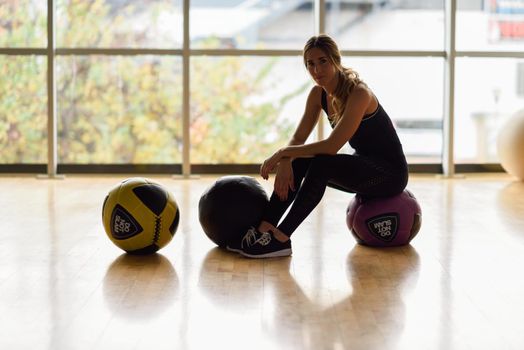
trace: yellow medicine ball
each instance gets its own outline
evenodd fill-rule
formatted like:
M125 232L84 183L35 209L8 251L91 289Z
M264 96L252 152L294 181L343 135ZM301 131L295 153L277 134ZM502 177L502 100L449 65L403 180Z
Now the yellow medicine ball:
M112 189L106 197L102 209L102 216L104 228L110 240L118 247L131 254L152 254L168 244L176 232L179 223L180 213L176 202L172 194L159 184L145 178L135 177L124 180Z

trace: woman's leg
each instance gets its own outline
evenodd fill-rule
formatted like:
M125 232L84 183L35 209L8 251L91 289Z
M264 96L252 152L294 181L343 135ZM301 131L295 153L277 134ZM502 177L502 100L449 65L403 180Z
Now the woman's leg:
M250 229L242 239L241 252L244 256L254 258L261 258L285 256L291 255L291 244L289 237L320 201L328 185L346 191L359 193L372 196L394 194L403 190L407 181L407 169L392 169L387 163L353 155L320 155L313 158L303 159L297 159L294 163L296 192L290 190L286 201L280 201L273 192L266 217L268 221L263 221L259 227L270 226L272 233L258 230ZM276 229L274 228L291 203L291 207L285 218Z
M264 231L268 231L267 227L272 228L276 227L284 214L295 198L296 194L300 188L303 179L313 158L297 158L292 161L293 175L294 177L295 191L289 190L287 199L285 201L281 201L274 191L273 192L270 198L269 204L265 213L259 230Z
M360 193L366 196L387 196L402 192L407 182L407 169L394 169L385 162L356 155L336 154L338 155L322 155L316 156L311 160L303 181L299 189L294 195L294 201L289 212L284 219L276 228L289 237L317 205L323 196L328 185L343 191Z

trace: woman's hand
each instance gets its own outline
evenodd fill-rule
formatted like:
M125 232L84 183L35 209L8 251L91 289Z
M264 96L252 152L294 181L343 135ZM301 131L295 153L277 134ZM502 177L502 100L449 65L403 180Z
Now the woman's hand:
M263 179L268 180L269 176L269 174L276 166L280 161L282 158L282 151L280 150L276 152L275 152L272 156L265 160L261 166L260 171L260 175L261 175Z
M279 163L275 178L274 187L274 191L281 201L287 200L289 189L295 192L294 181L294 176L292 167L290 159L286 158Z

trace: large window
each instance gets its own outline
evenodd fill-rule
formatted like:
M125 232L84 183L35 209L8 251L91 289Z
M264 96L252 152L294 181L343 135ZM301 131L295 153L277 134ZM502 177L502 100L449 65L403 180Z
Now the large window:
M287 143L303 112L303 104L312 85L307 77L300 57L237 57L199 57L192 60L191 110L192 160L196 163L255 163L263 161L270 150L276 149Z
M47 92L46 85L46 58L42 56L30 55L2 55L0 57L0 163L5 164L30 163L46 163ZM45 48L47 41L47 5L45 1L35 0L0 0L0 48Z
M379 58L362 57L356 58L352 57L345 60L346 65L354 68L375 93L380 102L394 123L409 163L438 163L442 157L443 91L444 61L439 58L391 58L387 57Z
M444 1L433 1L371 0L351 1L333 0L327 2L327 30L345 49L368 50L444 50Z
M497 148L497 141L500 130L509 117L524 107L524 1L517 0L468 1L462 0L458 2L456 43L458 50L466 52L456 60L455 111L455 122L456 128L455 147L456 161L460 163L498 163Z
M410 164L442 164L443 157L451 155L456 163L476 164L497 163L496 138L503 122L524 104L524 0L457 0L455 32L447 19L443 0L194 0L190 1L174 0L0 0L0 164L44 164L54 162L51 151L56 151L58 164L77 165L138 165L143 170L149 165L183 165L186 170L195 165L211 168L225 164L243 165L259 163L275 149L287 143L303 113L308 93L313 83L303 65L301 53L305 41L315 33L324 32L334 37L343 53L343 63L355 69L373 90L394 122ZM448 119L455 124L454 143L449 142L444 127ZM325 122L322 130L313 132L310 141L326 136L330 128ZM446 73L452 65L455 69L454 79L446 80ZM453 109L446 109L444 101L454 101ZM48 47L48 38L56 38L53 47ZM446 30L456 40L447 42ZM47 17L50 12L55 14L53 22Z
M457 160L462 163L498 163L497 148L497 141L500 129L511 116L524 107L524 59L478 58L462 58L457 60L456 107L455 111L456 129L456 146Z
M47 5L46 1L38 0L0 0L0 47L45 47L47 43Z
M181 94L180 59L161 56L90 56L69 56L59 57L57 61L57 70L59 162L71 164L140 163L181 163L182 128L181 127Z
M135 0L92 0L88 1L82 0L56 0L57 32L57 46L62 47L141 48L168 48L181 47L182 41L182 17L181 0L151 0L147 1Z
M6 56L0 55L0 163L14 164L19 163L46 163L47 113L46 75L45 77L46 62L45 58L32 56Z
M192 48L259 49L301 49L305 41L315 33L312 2L301 0L276 0L254 1L237 0L219 1L197 0L190 3L190 28L191 44Z
M477 51L524 51L524 1L520 0L489 0L491 1L458 0L457 25L457 34L456 39L457 45L457 49L468 51L472 50Z

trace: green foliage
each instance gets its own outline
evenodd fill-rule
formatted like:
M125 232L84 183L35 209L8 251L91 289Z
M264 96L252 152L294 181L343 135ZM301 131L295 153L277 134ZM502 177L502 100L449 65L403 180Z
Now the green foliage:
M41 163L46 161L47 92L46 87L46 60L40 57L30 56L0 56L0 162L5 163ZM37 4L32 0L0 0L0 47L10 47L45 46L46 34L46 8L37 6L42 6L42 0Z
M193 60L193 65L191 73L192 80L191 103L191 139L192 143L191 160L196 163L251 163L263 161L271 151L284 144L289 138L293 127L288 121L278 120L279 111L282 106L281 101L249 103L259 95L265 93L262 75L267 74L274 63L273 59L258 65L259 60L250 60L239 57L228 57L226 58L205 58ZM259 77L253 77L258 73Z
M47 43L47 2L40 0L0 0L0 47L45 47Z
M59 78L58 94L59 98L59 153L61 161L65 163L161 163L180 162L181 128L181 83L179 75L173 74L179 67L178 60L146 56L132 57L113 57L89 56L87 57L65 57L60 59L61 74Z
M57 58L58 141L59 163L103 164L108 163L181 163L182 141L182 103L181 58L170 56L92 56L61 56ZM253 163L262 161L271 151L284 144L291 134L292 126L289 121L278 119L279 112L290 98L304 91L305 85L285 96L271 96L271 84L277 79L272 72L279 59L250 59L238 57L203 58L191 58L191 83L190 122L191 158L192 163ZM5 163L37 163L46 161L46 124L47 112L45 59L30 57L0 57L0 162ZM134 43L147 48L147 25L141 30L123 30L142 9L127 5L120 9L111 8L107 0L58 0L57 15L61 18L57 31L58 43L65 47L117 47L123 43ZM158 5L147 20L152 22L164 10L169 11L168 2L158 1Z
M32 56L22 56L18 57L8 56L0 56L0 163L42 163L46 161L47 94L46 85L46 70L45 59Z

